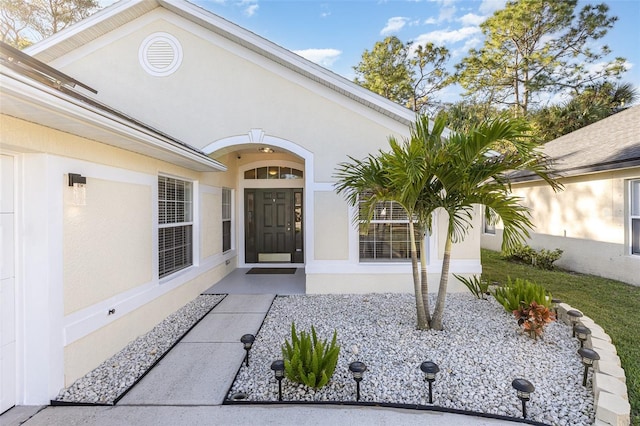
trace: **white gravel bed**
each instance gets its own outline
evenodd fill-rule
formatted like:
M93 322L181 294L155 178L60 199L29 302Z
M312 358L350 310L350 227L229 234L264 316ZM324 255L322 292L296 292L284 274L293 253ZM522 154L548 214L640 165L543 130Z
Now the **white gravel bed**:
M70 403L112 404L133 384L198 321L223 299L225 295L201 295L169 316L147 333L137 338L115 355L59 393L55 401Z
M445 331L417 331L414 296L410 294L316 295L276 297L250 352L250 367L242 366L229 393L245 392L249 401L277 401L277 383L270 368L271 361L282 358L281 347L290 336L291 321L295 321L297 329L309 331L313 324L321 339L330 339L335 328L341 351L334 376L324 388L316 390L283 379L283 401L355 401L355 383L348 369L349 362L361 361L368 365L361 386L361 401L366 402L428 405L428 385L419 366L424 361L431 360L439 365L440 370L433 385L434 405L464 410L517 417L521 417L521 403L510 383L516 378L525 378L534 384L535 390L527 404L527 419L555 425L591 425L594 421L593 395L590 377L586 387L582 386L583 367L577 352L580 343L572 336L570 327L556 321L546 326L543 340L535 340L523 334L514 317L503 309L494 299L480 301L468 293L448 294L444 322Z

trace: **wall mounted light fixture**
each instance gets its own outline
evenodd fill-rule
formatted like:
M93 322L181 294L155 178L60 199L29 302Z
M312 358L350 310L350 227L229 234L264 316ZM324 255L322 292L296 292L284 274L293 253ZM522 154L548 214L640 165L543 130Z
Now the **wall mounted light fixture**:
M84 177L79 174L69 173L68 176L69 182L69 186L73 188L73 196L72 203L75 205L86 205L86 177Z

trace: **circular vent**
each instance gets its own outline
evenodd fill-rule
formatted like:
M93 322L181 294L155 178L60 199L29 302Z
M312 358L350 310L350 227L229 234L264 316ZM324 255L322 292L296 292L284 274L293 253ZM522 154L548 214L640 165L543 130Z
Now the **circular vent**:
M139 54L140 62L145 71L154 76L168 76L177 70L181 63L182 59L182 49L180 44L176 38L169 34L165 33L154 33L147 37L140 46Z

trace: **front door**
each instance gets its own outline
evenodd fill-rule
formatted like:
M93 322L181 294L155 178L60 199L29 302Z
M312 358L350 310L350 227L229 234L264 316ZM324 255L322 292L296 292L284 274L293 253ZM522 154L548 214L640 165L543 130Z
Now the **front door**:
M302 189L245 189L245 263L302 263L304 259L302 240Z

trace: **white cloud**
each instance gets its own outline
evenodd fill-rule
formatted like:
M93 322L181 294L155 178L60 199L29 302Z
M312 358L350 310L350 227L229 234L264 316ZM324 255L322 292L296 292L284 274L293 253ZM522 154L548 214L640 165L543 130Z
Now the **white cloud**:
M478 9L481 13L487 15L492 14L496 11L505 7L506 0L483 0Z
M297 54L308 60L325 67L330 67L339 58L342 53L342 51L336 49L332 49L312 49L296 50L293 52Z
M487 16L477 15L472 13L468 13L461 17L456 20L460 21L463 25L464 26L477 26L479 25L486 20Z
M449 22L453 20L455 15L456 10L457 10L455 6L450 6L452 7L444 7L440 9L439 17L438 18L438 22Z
M244 14L249 17L253 16L257 11L259 7L259 5L257 4L253 4L249 6L244 10Z
M431 17L429 18L428 18L423 22L427 25L430 25L438 23L437 22L437 20L435 18Z
M384 36L390 34L395 33L401 30L407 23L409 19L405 17L393 17L388 19L386 26L380 31L380 35Z
M413 41L418 44L423 44L428 42L432 42L439 45L459 42L470 38L481 32L478 26L469 26L468 27L464 27L457 30L438 30L420 35Z

